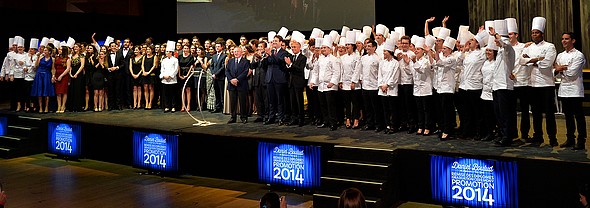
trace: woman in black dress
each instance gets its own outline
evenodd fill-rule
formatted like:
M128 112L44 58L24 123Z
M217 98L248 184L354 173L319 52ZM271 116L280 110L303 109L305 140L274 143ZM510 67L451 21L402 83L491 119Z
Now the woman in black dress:
M195 63L195 58L190 54L190 50L189 46L185 45L182 49L182 54L179 54L178 58L180 69L178 76L180 78L179 83L180 86L184 86L184 84L187 78L189 78L190 74L194 67ZM188 85L182 93L185 95L182 100L182 107L181 112L188 111L190 111L191 91L191 87L193 87L192 85Z
M93 60L93 70L95 70L91 72L91 84L94 91L94 102L95 112L100 112L104 109L105 99L105 92L104 94L106 76L108 65L106 54L106 50L104 51L101 50L98 54L98 58L95 60Z
M71 112L77 112L82 111L82 102L84 94L85 85L85 81L83 75L85 64L85 59L82 53L82 48L77 42L73 47L73 53L71 59L67 59L70 64L70 69L71 69L69 73L70 77L70 82L69 89L71 104Z
M85 106L84 111L86 111L89 107L89 100L91 95L92 89L92 73L95 71L94 66L95 61L97 57L95 46L89 45L87 46L86 47L86 51L84 71L84 77L86 86L85 91ZM96 110L96 105L95 108Z
M146 53L144 57L142 68L143 72L142 75L142 79L141 83L142 83L144 88L145 108L147 110L151 109L154 95L154 85L156 78L156 67L157 69L159 59L158 56L154 55L154 46L148 46L146 49Z
M194 81L194 87L197 91L198 95L197 96L197 106L199 103L201 104L200 109L207 109L206 105L207 95L206 81L207 77L206 73L209 61L205 54L205 49L201 46L197 46L196 53L197 54L193 77Z
M144 57L141 53L141 46L135 46L133 50L134 51L134 55L131 59L131 63L129 65L129 69L133 79L132 81L133 87L133 99L134 105L133 109L139 109L141 106L141 87L140 76L143 72L142 66L143 66Z

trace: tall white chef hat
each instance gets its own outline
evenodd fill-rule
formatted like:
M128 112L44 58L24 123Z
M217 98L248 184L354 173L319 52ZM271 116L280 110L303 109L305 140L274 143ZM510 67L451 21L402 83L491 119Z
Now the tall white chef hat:
M488 34L490 33L489 28L490 27L495 28L495 27L494 23L495 24L493 20L487 20L489 21L485 21L484 28Z
M432 30L432 36L437 37L439 32L442 27L434 27Z
M452 50L453 50L456 44L456 39L455 39L451 37L447 37L444 42L443 45L445 47L447 47L451 49Z
M384 44L383 49L389 51L394 52L395 50L395 46L397 42L392 39L386 39L385 43Z
M340 34L341 37L345 37L347 36L347 32L350 31L350 28L346 26L343 26Z
M41 41L40 46L47 46L49 42L49 39L47 37L43 37Z
M334 44L338 44L339 39L339 35L337 31L333 30L331 30L329 34L330 37ZM325 39L324 40L325 42Z
M17 39L17 46L20 47L24 47L25 41L25 39L19 36Z
M400 39L401 38L401 34L395 31L392 31L388 39L389 39L393 40L396 45L397 43Z
M440 29L437 35L436 34L436 38L439 38L443 40L447 40L445 39L450 36L451 30L447 28L440 28Z
M364 44L364 43L367 38L367 37L364 33L360 33L357 35L356 42L360 42Z
M429 35L425 37L425 45L426 45L433 50L434 50L434 47L436 42L436 38L433 37L435 36Z
M362 32L365 36L366 37L371 37L372 29L370 26L364 26L363 25Z
M375 32L376 34L380 34L384 36L386 36L389 32L387 31L389 31L387 27L386 26L382 24L378 24L375 29L376 30Z
M402 36L404 36L406 35L405 31L405 27L401 26L397 27L396 28L395 26L394 31L400 34L400 38Z
M356 42L356 32L354 31L348 31L346 35L346 44L355 44Z
M18 41L21 40L19 39L23 37L19 36L16 36L13 38L13 42L12 45L18 45Z
M488 36L488 44L486 48L487 49L497 50L499 49L497 45L495 43L495 37L493 36Z
M339 41L337 45L340 46L346 46L346 37L340 37Z
M494 28L496 32L497 33L502 36L506 36L508 35L507 22L506 20L495 20L494 23Z
M39 39L35 38L31 38L30 43L29 49L30 48L38 49L39 41Z
M291 36L291 40L293 40L297 42L303 46L305 42L305 35L298 31L293 31Z
M61 47L65 47L63 46L67 47L67 43L65 41L61 41L59 45Z
M166 51L170 51L173 52L175 51L175 47L176 43L177 42L173 41L168 40L167 43L166 47Z
M477 33L474 37L478 43L481 49L482 48L485 46L486 46L489 34L486 30L482 30L481 32Z
M416 38L420 37L416 35L412 35L412 37L410 39L410 43L414 44L416 40Z
M323 36L323 33L321 29L317 28L313 28L312 31L311 35L310 36L310 40L311 38L315 39L324 37Z
M507 23L507 28L509 33L518 33L518 29L517 20L514 18L507 18L505 19Z
M420 37L416 36L413 42L415 46L415 48L424 48L425 42L425 38Z
M325 35L322 42L321 46L323 47L324 46L328 46L326 47L332 48L333 44L332 35L331 37L328 33L328 35Z
M323 42L323 38L315 38L315 48L321 48Z
M457 40L460 40L461 39L461 35L465 32L463 31L469 31L469 26L461 25L459 27L457 38Z
M66 44L69 48L73 48L75 43L75 40L71 37L69 37Z
M465 45L470 39L474 38L474 35L469 31L463 31L461 35L460 36L461 38L457 40L460 42L460 45Z
M534 19L533 17L532 28L531 30L535 30L536 29L542 32L543 34L545 31L546 23L546 19L543 17L535 17Z
M14 39L15 38L9 38L9 47L12 47L13 43L15 42Z
M61 47L61 42L56 40L55 39L54 43L53 43L56 49L60 49Z
M281 27L278 33L276 34L282 37L284 39L286 38L289 30L285 27Z
M107 36L106 40L105 40L103 45L108 47L110 44L110 43L114 42L114 38L110 36Z

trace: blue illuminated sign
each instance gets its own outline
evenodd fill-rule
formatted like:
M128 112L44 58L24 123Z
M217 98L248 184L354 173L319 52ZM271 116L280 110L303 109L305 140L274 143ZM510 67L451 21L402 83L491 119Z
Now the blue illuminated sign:
M81 126L76 124L56 123L52 122L48 122L48 146L49 152L54 154L75 157L79 157L81 153Z
M300 188L312 188L319 187L320 183L321 169L321 147L317 146L305 146L286 144L278 144L262 142L259 142L258 151L258 158L259 180L266 183L283 185Z
M133 131L133 162L134 166L141 168L166 172L178 172L178 135L168 135Z
M517 172L517 167L516 162L508 162L492 160L486 160L463 158L459 158L440 156L431 156L431 185L432 197L436 201L446 205L456 205L474 207L518 207Z
M0 136L2 136L6 135L7 131L7 117L0 117Z

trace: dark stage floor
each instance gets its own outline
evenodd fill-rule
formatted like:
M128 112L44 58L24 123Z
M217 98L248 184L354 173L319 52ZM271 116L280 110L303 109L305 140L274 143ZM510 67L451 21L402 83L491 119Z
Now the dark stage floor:
M137 128L152 129L166 131L174 131L182 133L199 133L238 137L246 139L255 139L259 138L327 143L350 146L385 149L407 149L489 156L499 156L572 162L590 163L590 155L588 151L590 145L586 144L586 151L575 151L568 148L550 147L547 142L539 147L526 144L510 147L496 147L490 142L458 140L440 142L436 136L420 136L403 132L387 135L370 131L364 131L341 128L333 132L326 129L319 129L314 126L309 125L301 127L292 126L264 125L260 123L253 123L254 118L250 118L250 122L246 124L239 123L225 124L229 119L229 115L215 114L204 112L205 119L216 124L205 126L193 126L194 121L188 114L179 112L173 113L164 113L159 110L132 110L72 113L67 112L60 114L51 113L45 114L17 112L11 112L7 110L0 110L0 113L13 114L46 119L50 118L69 121ZM565 142L565 122L561 115L557 117L558 132L559 143ZM196 112L191 112L195 117L200 118L200 114ZM590 116L585 118L590 124Z

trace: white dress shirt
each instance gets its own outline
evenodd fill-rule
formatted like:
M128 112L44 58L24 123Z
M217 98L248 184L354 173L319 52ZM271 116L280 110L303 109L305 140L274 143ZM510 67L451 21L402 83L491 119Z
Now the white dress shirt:
M485 54L485 49L479 49L470 52L463 61L463 70L460 77L461 81L459 87L460 89L467 90L477 90L482 89L483 85L482 81L483 77L482 72L481 74L481 69L486 59Z
M518 42L517 44L512 46L515 52L515 66L512 73L514 74L515 78L514 83L514 87L519 87L528 86L530 77L530 72L531 68L529 67L524 66L520 64L520 60L522 57L522 53L524 49L525 44Z
M561 83L559 87L558 96L561 97L584 97L583 68L586 62L585 57L581 52L574 48L569 51L566 51L559 53L556 59L556 64L561 65L567 65L567 69L563 71L558 74L561 78Z
M359 80L362 80L362 90L378 90L378 82L377 84L379 65L380 58L375 52L372 56L368 54L361 57L359 64L357 64L357 71L359 72L359 76L353 77L353 83L359 83Z
M515 52L510 43L508 38L502 38L500 42L501 46L498 51L495 62L496 62L496 66L493 72L492 79L492 91L501 90L513 90L514 85L514 81L509 77L514 69L515 58L514 54Z
M455 93L455 83L454 72L456 65L456 58L451 55L444 57L441 52L439 60L435 64L437 67L435 72L435 76L437 80L438 85L437 92L440 93Z
M524 57L520 59L520 64L531 68L531 75L529 81L529 86L534 87L544 87L555 86L555 83L553 73L553 64L555 60L557 53L554 44L542 41L537 44L532 44L528 47L523 50L523 55L525 54L529 56L529 58L524 58ZM536 66L527 62L534 58L544 57L544 60L538 61Z
M414 82L413 93L414 96L427 96L432 95L432 78L433 72L430 61L428 55L424 55L421 59L416 60L416 62L412 65L414 70L413 71L413 78Z
M379 85L378 94L380 96L398 96L398 85L400 82L400 65L398 61L393 58L390 60L382 59L379 64L378 77L378 87ZM382 88L380 87L387 84L387 92L383 92Z
M161 67L160 79L162 79L161 83L166 84L176 84L177 82L177 75L179 67L178 59L172 56L169 58L167 57L162 60ZM164 76L170 76L170 79L164 79Z
M345 91L351 90L352 79L355 74L359 74L358 73L356 69L356 66L360 60L360 56L356 53L353 52L352 54L346 54L340 57L340 60L342 64L342 73L340 83L342 83L342 90L347 90ZM355 89L353 90L360 90L361 86L355 84Z
M483 85L482 92L480 98L483 100L491 101L493 100L492 89L492 80L495 68L496 68L496 60L491 61L487 60L486 60L483 65L481 71L482 71L483 81Z

